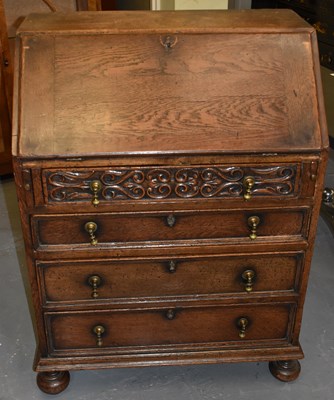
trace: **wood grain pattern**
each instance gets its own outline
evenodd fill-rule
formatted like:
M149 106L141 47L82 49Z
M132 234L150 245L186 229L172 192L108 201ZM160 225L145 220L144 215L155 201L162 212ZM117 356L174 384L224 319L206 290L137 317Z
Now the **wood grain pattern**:
M41 289L45 305L73 304L77 302L80 306L84 300L94 304L110 299L132 302L134 298L138 301L148 302L149 298L174 297L194 296L214 294L224 295L237 294L244 297L247 293L245 289L245 282L242 278L243 272L250 269L254 271L255 275L252 293L278 291L290 292L298 289L298 281L302 263L301 255L280 255L275 254L270 255L215 258L185 259L174 257L169 260L148 260L144 259L136 261L98 261L66 263L62 262L50 263L39 263L38 268L41 279ZM97 290L99 295L96 299L92 299L92 288L88 283L88 278L93 275L98 275L102 280ZM175 269L174 273L169 270L171 261Z
M98 247L112 247L116 245L124 247L146 242L147 246L154 245L164 246L179 245L183 241L192 240L200 244L200 240L237 238L244 241L255 242L249 238L250 230L248 223L248 218L253 215L258 215L261 221L257 230L258 237L257 241L261 241L264 237L295 236L301 239L303 234L303 228L307 222L307 210L255 210L246 212L240 211L202 212L179 212L171 214L169 212L153 213L107 214L77 216L73 215L44 216L34 216L32 220L32 227L34 236L35 248L43 246L46 251L47 247L58 246L66 246L70 249L78 249L82 246L91 247L90 238L84 227L87 222L92 221L98 225L95 234L98 240ZM175 216L175 225L170 227L167 220L170 215Z
M54 42L53 38L44 36L37 41L33 38L25 38L22 43L21 56L21 64L23 69L28 64L31 72L23 75L22 79L18 82L20 90L29 98L34 102L34 112L29 108L22 106L18 115L19 121L19 129L23 129L24 132L27 126L26 135L17 137L14 131L13 146L13 154L15 155L17 151L16 146L20 147L22 145L21 140L25 140L27 146L31 148L30 153L39 152L43 146L40 140L48 138L51 147L54 140L53 124L54 106L54 98L52 94L53 90L53 79L54 57L52 46ZM31 131L32 125L35 125Z
M21 129L25 141L19 143L18 154L44 156L90 154L94 148L94 154L145 153L171 152L184 153L196 152L200 147L202 152L247 152L256 150L278 152L300 149L320 148L319 132L317 105L314 101L315 87L314 79L298 81L301 69L312 77L313 67L311 62L304 64L300 60L305 59L311 50L309 32L294 34L290 41L281 40L281 33L257 35L255 42L252 35L239 35L231 33L224 36L216 34L203 35L199 27L199 33L172 35L175 44L170 48L163 45L168 35L158 34L135 35L131 34L111 35L55 36L55 40L47 43L37 41L29 44L28 61L42 47L50 52L50 66L43 65L43 72L51 76L40 81L40 91L35 94L23 87L21 93L22 100L35 98L24 106L31 119L22 119ZM44 107L49 103L54 120L45 121L32 105L42 96L45 96ZM26 63L27 74L34 72L30 61ZM216 18L210 13L213 25ZM203 131L207 133L203 143Z
M257 84L255 74L245 73L245 77L235 84L228 76L235 76L228 67L236 64L235 59L227 60L220 68L216 66L219 62L219 47L226 55L232 51L227 43L220 44L217 37L213 38L214 49L206 49L203 36L194 36L190 44L184 43L183 49L180 39L172 55L166 54L157 37L147 38L148 44L143 43L141 38L117 37L117 53L107 57L114 47L113 38L105 38L105 50L103 43L99 50L100 54L89 54L96 61L92 71L85 70L88 63L81 59L82 50L80 46L93 47L89 42L77 44L79 52L75 60L73 56L67 61L75 75L69 75L66 65L61 64L61 53L56 59L55 91L56 105L55 115L57 122L55 129L57 135L67 141L70 136L74 142L68 144L70 153L76 153L78 144L75 139L76 135L83 135L87 144L92 146L98 133L102 143L119 152L125 140L129 151L133 141L133 150L155 151L150 147L160 141L166 149L175 150L181 146L195 149L202 140L202 130L206 131L213 150L219 140L224 141L223 137L245 136L243 132L247 125L247 138L250 140L265 131L267 135L275 134L278 124L282 135L287 135L286 112L283 95L269 93L265 98L261 95L266 89ZM176 53L180 51L182 58L189 59L195 46L204 47L202 53L206 55L205 65L199 70L192 71L192 66L184 65ZM249 87L247 95L238 94L238 86L245 92L242 80L252 82L259 92L252 96ZM144 59L157 52L161 53L160 65L151 65ZM274 77L263 82L270 82L270 87L283 88L282 84L275 84ZM175 132L179 132L182 143L176 143L171 139ZM193 59L194 66L198 66L203 60ZM66 94L57 91L57 87L66 88ZM83 78L85 82L85 93L81 92ZM223 72L227 80L217 79ZM65 75L67 80L63 82L61 72ZM68 45L62 43L65 52ZM244 64L249 66L249 60L245 60ZM216 59L211 60L212 54L216 55ZM231 81L226 88L226 82Z

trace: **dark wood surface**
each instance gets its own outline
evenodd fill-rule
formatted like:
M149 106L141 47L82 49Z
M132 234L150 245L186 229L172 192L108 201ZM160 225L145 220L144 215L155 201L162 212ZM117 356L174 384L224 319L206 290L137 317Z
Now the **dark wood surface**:
M4 6L3 0L0 0L0 175L8 174L12 172L11 140L12 135L11 134L12 126L11 121L12 113L13 91L13 66L10 52Z
M39 372L37 382L42 391L58 393L68 385L68 370L80 369L248 361L269 361L272 374L282 381L297 379L300 370L297 360L304 357L299 341L303 309L321 200L328 145L315 39L313 30L291 12L260 12L186 13L91 13L83 15L29 17L20 32L15 103L15 172L38 337L38 344L34 368ZM248 292L243 273L248 270L254 272ZM85 227L87 222L96 222L97 230L90 234ZM101 279L95 288L88 282L92 275ZM257 226L250 226L249 217L259 217ZM97 192L92 192L94 182L99 184Z

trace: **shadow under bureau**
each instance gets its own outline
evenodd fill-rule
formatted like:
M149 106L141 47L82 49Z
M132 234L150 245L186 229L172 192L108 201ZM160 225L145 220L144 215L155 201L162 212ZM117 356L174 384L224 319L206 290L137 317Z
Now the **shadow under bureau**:
M321 198L327 151L327 134L321 88L315 30L291 11L253 11L229 12L118 12L30 15L19 28L17 43L15 110L13 142L14 164L38 339L35 367L39 388L48 393L59 393L69 384L69 370L119 367L255 361L268 361L273 375L284 382L298 377L303 354L299 342L303 307Z

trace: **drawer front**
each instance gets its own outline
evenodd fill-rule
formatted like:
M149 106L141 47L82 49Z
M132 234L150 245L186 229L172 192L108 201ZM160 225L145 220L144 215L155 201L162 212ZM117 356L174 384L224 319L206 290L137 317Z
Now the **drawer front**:
M245 342L269 340L287 341L289 334L289 323L292 317L293 306L286 304L281 305L271 305L249 306L160 309L139 310L131 311L124 310L100 312L102 311L75 313L46 313L47 328L50 335L50 351L64 350L76 350L85 349L92 352L102 349L117 349L127 347L195 344L217 344L225 342L239 342L241 347Z
M50 306L59 304L88 302L93 304L98 301L111 299L121 301L143 298L143 301L171 296L185 296L219 294L239 294L243 296L259 292L284 291L290 292L298 289L298 280L303 260L302 254L284 255L267 255L257 256L197 258L193 259L149 260L123 261L119 260L103 261L56 262L38 263L38 270L42 287L43 303Z
M307 209L289 210L280 210L274 209L265 211L221 211L177 212L110 214L94 214L74 215L32 216L32 222L33 236L35 248L42 246L68 246L72 249L73 245L97 247L102 246L130 246L137 242L165 243L171 244L178 241L235 238L256 242L253 238L259 240L263 237L273 237L290 235L297 236L304 236L306 228L305 224Z
M249 165L245 166L231 165L219 165L184 167L129 167L83 169L66 169L62 170L46 169L42 171L44 202L55 205L64 203L83 202L97 206L106 202L137 200L164 200L168 199L181 200L192 198L199 199L222 198L238 198L243 199L245 195L252 197L297 197L299 193L299 184L301 167L299 163L287 164Z

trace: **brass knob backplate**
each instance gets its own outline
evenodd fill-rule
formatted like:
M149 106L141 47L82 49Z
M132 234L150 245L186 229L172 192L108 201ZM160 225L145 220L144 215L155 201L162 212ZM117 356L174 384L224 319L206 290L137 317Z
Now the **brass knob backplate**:
M97 245L98 241L94 233L96 232L97 228L97 224L94 222L91 221L86 223L84 229L85 227L86 232L89 234L90 238L90 244L94 246Z

